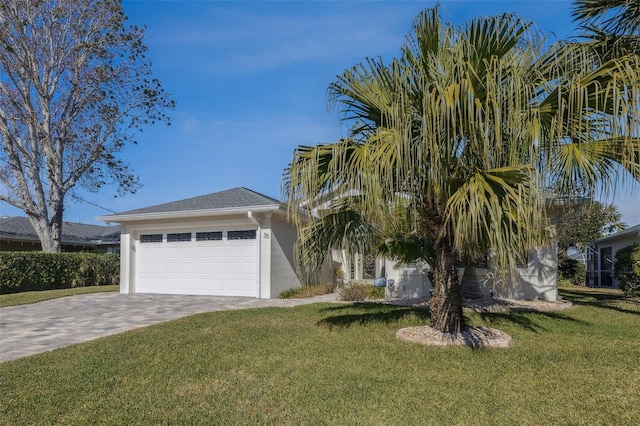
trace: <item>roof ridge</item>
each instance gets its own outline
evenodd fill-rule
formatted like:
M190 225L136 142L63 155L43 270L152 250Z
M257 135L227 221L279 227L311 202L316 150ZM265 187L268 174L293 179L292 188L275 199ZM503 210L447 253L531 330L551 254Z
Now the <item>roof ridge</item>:
M242 189L243 189L252 193L258 195L262 197L267 198L274 201L274 202L281 203L281 201L275 198L256 191L246 187L236 187ZM232 188L235 189L237 188Z
M163 213L193 211L223 210L228 209L246 208L250 210L252 208L274 205L280 208L283 204L278 200L245 187L235 187L229 189L157 204L145 207L120 212L113 215L106 216L99 218L102 220L109 218L133 214Z

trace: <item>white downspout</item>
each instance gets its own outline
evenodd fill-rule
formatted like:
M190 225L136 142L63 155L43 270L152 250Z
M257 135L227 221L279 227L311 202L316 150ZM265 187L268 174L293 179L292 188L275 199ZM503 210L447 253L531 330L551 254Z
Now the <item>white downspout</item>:
M257 263L258 288L256 297L260 299L262 283L261 268L261 254L262 256L261 248L262 244L261 237L261 222L255 217L253 215L251 211L248 211L247 214L249 220L254 223L258 226L257 233L257 242L258 246Z

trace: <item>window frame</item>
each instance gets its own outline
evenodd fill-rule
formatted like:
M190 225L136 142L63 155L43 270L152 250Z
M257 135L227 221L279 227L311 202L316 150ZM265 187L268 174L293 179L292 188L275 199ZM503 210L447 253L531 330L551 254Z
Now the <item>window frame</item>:
M196 234L195 240L196 242L211 241L222 241L223 239L223 232L221 231L199 231L194 233ZM208 238L211 237L213 236L216 238Z
M161 233L156 233L152 234L140 234L139 239L140 243L146 244L151 243L162 243L164 239L164 235ZM157 239L158 235L161 238Z
M231 241L246 240L257 240L257 230L253 229L248 230L244 230L233 230L227 231L227 240Z
M190 232L173 232L171 233L167 233L167 242L191 242L192 240L192 233ZM188 234L188 240L186 237Z

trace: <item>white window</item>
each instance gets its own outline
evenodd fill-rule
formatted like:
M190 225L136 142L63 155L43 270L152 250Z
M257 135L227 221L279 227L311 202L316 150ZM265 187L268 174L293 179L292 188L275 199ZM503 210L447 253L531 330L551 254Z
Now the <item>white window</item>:
M143 243L153 243L162 242L163 240L163 234L142 234L140 237L140 242Z
M196 232L196 241L207 241L222 240L222 232L220 231L214 231L212 232Z
M256 230L240 230L236 231L228 231L228 240L243 240L256 239Z
M186 242L191 241L191 235L190 231L185 233L168 233L167 236L167 242Z

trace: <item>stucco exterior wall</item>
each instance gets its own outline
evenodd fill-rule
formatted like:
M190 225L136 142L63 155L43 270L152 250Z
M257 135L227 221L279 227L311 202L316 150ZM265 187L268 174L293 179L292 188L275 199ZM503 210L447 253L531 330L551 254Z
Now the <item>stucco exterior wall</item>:
M135 252L134 241L131 237L129 227L123 224L121 228L120 253L120 293L124 294L135 293L134 283L135 277Z
M557 298L557 247L555 243L549 246L536 248L529 253L527 265L519 268L505 278L491 267L487 268L458 268L458 277L461 282L465 280L473 286L471 297L492 297L529 300L540 299L554 302ZM388 280L385 293L387 298L400 299L429 297L433 287L427 275L428 265L400 265L396 267L396 261L381 258L376 269L376 276L383 276ZM342 261L343 268L348 268L350 258L342 253L343 257L333 255L335 261Z
M335 285L338 284L339 281L342 282L343 276L337 276L342 273L342 264L339 250L330 250L321 266L317 277L314 278L317 283L331 283Z
M557 246L555 243L548 246L535 248L528 253L528 261L527 265L519 268L504 279L497 271L485 271L486 275L478 280L481 294L485 297L493 296L499 298L533 300L538 299L549 301L557 301Z
M399 265L396 269L395 265L397 262L388 259L384 259L384 269L386 273L387 283L385 291L385 297L393 299L402 299L421 298L428 297L432 288L431 283L427 276L427 271L426 266L416 265Z
M270 249L271 253L270 260L271 269L269 294L271 298L277 298L281 292L288 289L300 287L301 283L296 273L294 254L294 247L297 237L297 231L293 224L287 223L286 220L278 215L271 216L270 226L271 230L270 243Z

